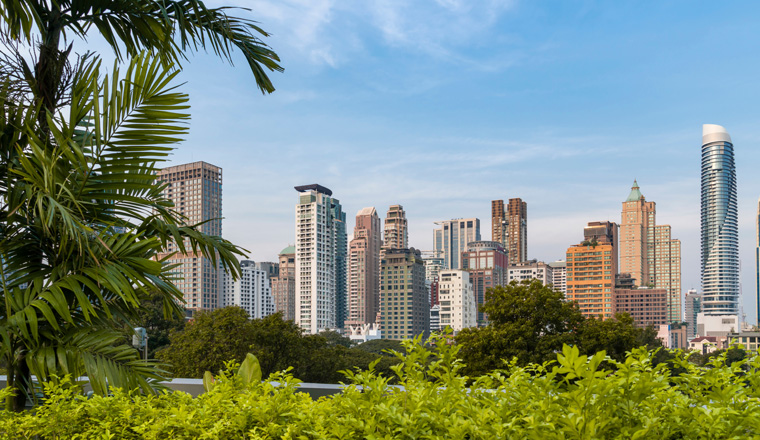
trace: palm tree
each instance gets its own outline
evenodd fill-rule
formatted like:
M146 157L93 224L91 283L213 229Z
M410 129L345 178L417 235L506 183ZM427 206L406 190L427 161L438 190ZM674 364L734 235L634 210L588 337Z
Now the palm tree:
M115 386L152 392L165 373L154 361L141 361L135 350L122 342L121 327L135 319L141 302L157 292L162 296L165 315L178 313L182 295L174 285L173 266L155 258L169 242L177 243L180 253L200 252L236 276L240 274L237 258L244 251L219 237L206 235L174 213L156 177L158 166L187 131L187 97L172 84L186 51L210 47L219 56L230 61L234 47L243 52L261 92L274 91L264 69L281 71L277 56L256 35L267 36L253 21L227 16L227 8L207 9L201 1L53 0L0 0L6 49L0 56L0 211L0 356L7 368L8 386L18 391L5 405L18 411L33 394L32 373L43 382L69 374L76 378L86 375L95 392L103 394ZM72 45L58 47L71 35L85 38L93 27L109 42L118 59L109 75L103 74L98 57L88 53L71 62ZM33 49L31 61L21 55L21 44ZM118 67L127 64L123 74Z

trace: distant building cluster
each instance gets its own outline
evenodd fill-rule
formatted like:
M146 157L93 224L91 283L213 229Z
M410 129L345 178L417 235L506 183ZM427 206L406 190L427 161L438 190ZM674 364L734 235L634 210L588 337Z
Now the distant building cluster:
M528 258L528 226L527 203L520 198L491 201L491 241L482 239L480 219L472 217L438 221L433 231L432 250L424 251L409 246L408 222L403 205L391 205L382 220L374 206L361 209L356 215L352 239L348 242L346 215L330 189L318 184L296 186L294 243L282 249L276 262L241 261L242 278L234 279L205 255L193 253L186 243L170 243L162 257L176 266L177 283L189 312L233 305L243 307L253 319L279 312L311 335L331 328L359 342L379 338L401 340L449 328L456 333L464 328L488 325L488 316L483 309L490 288L533 280L549 285L577 304L584 317L609 319L620 313L628 313L639 327L654 326L666 345L708 351L735 341L760 344L760 334L743 333L739 304L738 236L735 168L731 138L722 126L703 126L701 211L702 241L702 292L693 289L681 294L681 241L672 237L671 225L657 223L655 202L646 200L636 179L622 205L620 222L590 221L583 229L582 241L569 245L561 258L550 263ZM222 169L202 161L162 169L157 177L165 184L164 194L188 224L198 224L203 233L222 235ZM760 304L760 205L758 201L757 292Z

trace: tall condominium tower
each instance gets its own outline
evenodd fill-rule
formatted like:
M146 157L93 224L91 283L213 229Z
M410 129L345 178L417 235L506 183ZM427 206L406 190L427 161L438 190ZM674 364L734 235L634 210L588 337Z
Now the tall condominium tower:
M507 239L506 248L508 252L510 264L527 261L527 203L518 198L509 199L509 201L506 212L506 227Z
M563 293L567 294L567 286L566 282L567 278L567 262L562 260L552 262L547 264L551 267L552 275L552 282L554 289Z
M354 236L349 245L349 265L348 310L345 324L357 326L375 323L379 311L380 265L381 229L380 220L374 207L360 209L357 215Z
M567 265L566 270L567 298L572 301L577 301L583 315L589 317L601 317L605 320L614 316L614 302L613 293L617 271L618 225L612 222L591 222L584 230L584 240L580 244L569 247L566 254Z
M439 316L441 328L450 327L455 335L463 329L477 326L476 313L476 303L472 288L472 284L469 279L469 272L462 270L447 270L440 273L440 309Z
M736 173L732 140L723 126L707 124L703 126L701 174L701 244L702 310L705 315L739 315L739 272L737 198Z
M505 246L506 244L505 233L505 214L506 214L503 200L494 200L491 202L492 222L491 221L492 229L492 241L497 242Z
M649 267L653 268L655 247L655 223L656 207L655 202L646 202L635 179L629 195L623 203L620 228L620 273L629 273L638 286L647 286L652 284L652 275Z
M685 313L684 320L687 324L687 337L692 340L697 334L697 315L702 312L702 294L697 293L696 289L689 289L685 295L684 301L685 305Z
M307 332L314 334L326 329L335 328L342 324L345 319L346 291L346 240L345 215L338 200L332 197L332 191L318 184L294 187L299 194L298 203L295 207L296 229L295 261L296 287L295 322Z
M469 243L466 251L462 253L462 269L468 272L475 300L478 325L485 326L487 318L481 309L485 301L485 292L490 288L507 284L508 258L506 252L500 243L492 241L477 241Z
M233 280L231 275L224 274L224 280L223 291L221 297L221 306L238 306L245 309L251 319L260 319L275 312L275 307L271 292L269 274L266 268L253 262L254 261L245 260L240 263L241 269L241 276L238 280Z
M491 202L492 220L492 240L502 244L507 252L509 257L510 264L518 264L516 263L527 261L527 203L518 198L513 198L509 200L505 210L504 200L494 200Z
M164 168L158 172L158 179L166 184L164 195L174 203L174 210L185 217L188 225L204 223L197 228L207 234L221 236L222 232L222 168L204 162L196 162ZM159 254L159 259L172 254L166 263L179 265L176 269L181 278L176 284L184 296L185 308L190 311L216 309L220 304L222 277L219 267L200 253L179 254L177 244L169 243L165 253Z
M419 250L411 249L386 249L381 262L381 316L382 338L395 340L410 339L422 333L427 337L430 329L430 304L429 292L425 286L425 271Z
M648 286L667 290L668 322L681 322L681 268L680 241L671 237L671 227L667 225L656 225L656 202L647 202L635 180L628 198L622 204L620 232L620 273L630 274L637 286Z
M295 320L295 299L296 270L295 257L296 252L294 246L288 246L279 253L279 271L278 276L272 279L272 293L275 305L275 312L281 312L284 320Z
M444 260L443 269L461 269L461 253L467 250L468 244L473 241L481 241L480 228L480 220L476 218L469 218L467 219L459 219L437 222L440 228L434 230L434 251L440 252Z
M390 249L405 249L409 247L408 242L407 221L403 207L400 205L393 205L389 207L386 216L384 226L384 234L383 247Z

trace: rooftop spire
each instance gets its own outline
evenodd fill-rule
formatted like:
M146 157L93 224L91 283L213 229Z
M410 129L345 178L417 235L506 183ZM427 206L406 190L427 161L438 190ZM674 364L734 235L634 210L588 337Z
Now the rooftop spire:
M626 201L627 202L637 201L644 198L644 197L640 191L639 187L635 178L631 191Z

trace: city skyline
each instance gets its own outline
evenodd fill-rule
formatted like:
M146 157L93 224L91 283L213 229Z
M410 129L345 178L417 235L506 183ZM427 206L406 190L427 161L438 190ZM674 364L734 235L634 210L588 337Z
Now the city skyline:
M726 126L736 145L742 302L749 321L754 315L754 244L756 204L760 191L760 177L750 170L760 159L754 104L760 96L754 51L758 38L752 16L760 7L751 3L702 6L687 2L668 2L644 9L625 3L586 5L571 2L553 5L519 2L468 5L463 3L388 5L386 13L395 19L382 21L378 5L358 6L319 1L252 4L252 17L274 35L266 41L281 54L286 72L273 78L278 91L262 98L242 70L206 61L206 55L193 56L180 76L191 99L193 124L189 139L174 153L172 164L204 160L225 169L225 237L249 250L249 259L271 261L292 240L289 228L291 187L307 182L319 182L335 191L349 214L365 206L403 205L409 219L410 247L432 249L430 233L435 220L478 217L486 239L491 200L518 196L530 205L528 257L551 262L561 257L566 247L581 240L578 232L589 220L619 221L619 204L636 178L648 198L658 202L658 216L682 242L682 290L701 288L699 254L699 160L701 124L712 123ZM704 52L722 69L703 69ZM321 153L303 162L303 155L313 151ZM730 27L731 33L703 31ZM457 29L450 37L439 29Z

